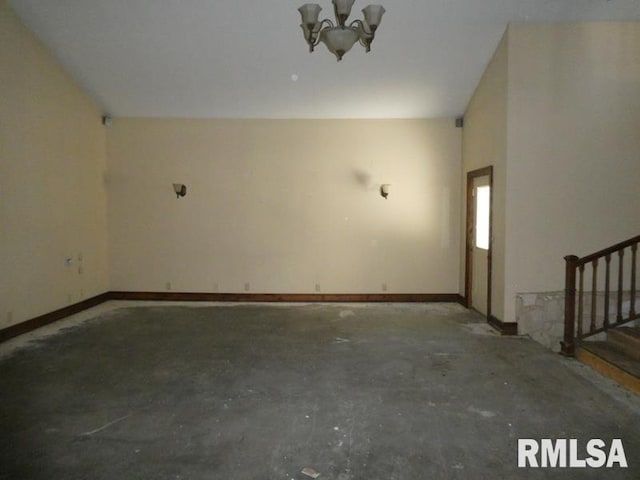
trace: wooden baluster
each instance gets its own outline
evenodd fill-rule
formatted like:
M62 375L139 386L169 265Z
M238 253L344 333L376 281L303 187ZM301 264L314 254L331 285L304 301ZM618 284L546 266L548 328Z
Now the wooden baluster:
M564 338L561 344L561 351L563 355L569 356L573 356L575 352L575 314L576 292L576 269L578 257L573 255L565 256L565 287Z
M606 263L605 280L605 287L604 310L604 316L603 325L606 330L609 326L609 319L610 297L610 269L611 255L607 254L605 258Z
M631 248L632 252L631 281L630 300L630 311L629 318L633 319L637 317L635 306L636 290L636 267L638 243L634 243Z
M619 261L618 284L617 312L617 316L616 319L617 323L621 323L623 319L622 312L623 290L623 269L624 249L618 250Z
M585 267L583 263L579 267L579 276L578 299L578 339L582 339L583 333L583 323L584 301L584 271Z
M590 333L592 333L596 328L597 299L597 276L598 260L594 259L592 262L592 289L591 308L591 312Z

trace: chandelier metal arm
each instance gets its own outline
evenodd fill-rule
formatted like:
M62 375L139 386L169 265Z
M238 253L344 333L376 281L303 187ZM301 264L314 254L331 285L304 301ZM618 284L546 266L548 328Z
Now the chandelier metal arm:
M315 30L316 33L318 33L325 28L334 28L335 26L333 22L329 19L323 19L322 21L317 24L317 28ZM326 24L326 26L322 26Z
M374 31L368 28L366 24L360 19L355 19L350 23L348 27L351 28L357 27L359 30L368 36L374 36Z
M300 26L302 26L305 33L305 38L309 46L309 51L313 52L315 47L319 44L320 40L320 35L322 31L327 29L334 28L334 23L329 19L323 19L321 22L317 23L313 30L308 29L304 24Z
M349 24L349 28L356 29L359 33L359 43L364 47L366 52L370 52L371 44L375 37L375 30L367 27L366 23L359 19L356 19Z

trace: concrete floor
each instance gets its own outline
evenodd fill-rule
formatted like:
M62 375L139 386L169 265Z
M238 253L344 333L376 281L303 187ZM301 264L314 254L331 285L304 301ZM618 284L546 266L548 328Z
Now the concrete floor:
M0 479L284 479L303 479L302 468L311 467L321 474L319 478L340 480L556 478L640 479L640 398L626 392L575 361L566 359L525 338L503 338L490 334L479 316L456 305L445 305L165 306L109 309L54 335L41 335L26 346L3 345L5 355L0 358ZM517 438L577 438L583 451L586 440L622 438L629 469L517 469Z

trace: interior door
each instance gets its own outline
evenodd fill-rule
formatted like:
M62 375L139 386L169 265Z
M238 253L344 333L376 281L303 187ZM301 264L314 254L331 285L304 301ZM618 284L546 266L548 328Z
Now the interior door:
M489 287L488 283L489 273L491 221L491 179L489 175L473 177L472 196L473 219L471 236L472 248L472 284L471 307L485 315L489 315L488 300Z
M489 321L491 317L492 277L492 246L493 242L492 233L493 175L493 166L489 166L467 172L466 194L465 289L465 306L475 309L485 315Z

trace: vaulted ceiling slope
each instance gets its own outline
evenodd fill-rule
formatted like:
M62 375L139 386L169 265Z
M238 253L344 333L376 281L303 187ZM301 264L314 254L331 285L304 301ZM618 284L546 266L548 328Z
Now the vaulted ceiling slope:
M462 114L508 22L552 22L640 20L640 0L375 0L387 9L370 54L356 45L339 64L322 44L311 55L303 38L297 9L305 0L8 0L11 6L33 32L49 47L72 76L105 111L115 116L154 117L260 118L415 118L450 117ZM351 18L358 17L370 0L356 0ZM314 0L323 6L321 17L332 16L331 0Z

